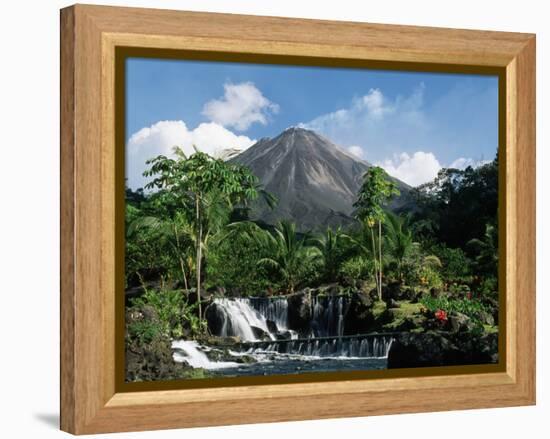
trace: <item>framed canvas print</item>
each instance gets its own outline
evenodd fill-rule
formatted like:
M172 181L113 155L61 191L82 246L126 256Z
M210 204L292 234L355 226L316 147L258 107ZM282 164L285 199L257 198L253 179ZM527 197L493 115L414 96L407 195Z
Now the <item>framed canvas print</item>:
M534 404L535 396L535 36L522 34L77 5L61 10L61 427L74 434Z

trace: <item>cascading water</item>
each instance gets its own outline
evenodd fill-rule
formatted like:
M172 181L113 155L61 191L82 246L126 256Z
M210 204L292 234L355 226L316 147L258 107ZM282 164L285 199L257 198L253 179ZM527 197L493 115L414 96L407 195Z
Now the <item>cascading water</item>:
M286 298L257 298L243 298L231 299L225 298L215 299L214 303L221 314L221 319L223 323L217 335L226 336L238 336L247 341L258 339L253 328L258 328L274 339L276 333L288 330L288 304ZM272 322L271 326L268 322Z
M285 297L279 297L275 298L252 298L248 299L250 305L268 320L272 321L276 324L278 331L283 331L288 329L288 303Z
M235 362L221 362L211 361L205 353L200 350L200 345L195 341L178 340L172 342L173 356L175 362L185 362L195 368L202 368L212 370L217 369L235 367L239 364Z
M311 324L312 333L314 337L323 337L336 336L341 337L344 333L344 321L345 307L347 304L345 298L342 296L328 297L319 297L317 296L313 298L313 316Z
M343 335L354 326L346 327L346 318L350 310L351 298L344 296L321 296L317 295L298 301L291 301L285 297L216 298L205 312L211 334L224 337L234 336L239 338L220 350L219 346L201 346L195 341L173 341L174 361L185 362L192 366L213 370L222 375L249 375L279 373L294 373L298 371L308 371L348 369L357 370L384 368L393 339L391 334L365 334ZM309 325L304 327L303 320L296 323L296 317L309 319ZM236 361L212 361L208 358L222 358Z
M246 352L251 354L274 352L272 353L329 358L387 358L393 339L392 335L377 335L373 336L357 336L345 337L315 338L286 341L278 341L259 343L253 343L254 346L250 346Z

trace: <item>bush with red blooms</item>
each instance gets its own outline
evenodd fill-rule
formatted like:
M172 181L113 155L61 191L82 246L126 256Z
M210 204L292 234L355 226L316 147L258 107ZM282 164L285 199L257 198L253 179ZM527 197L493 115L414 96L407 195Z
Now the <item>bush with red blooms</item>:
M442 322L446 322L448 318L447 313L446 311L439 309L434 314L434 315L436 319Z

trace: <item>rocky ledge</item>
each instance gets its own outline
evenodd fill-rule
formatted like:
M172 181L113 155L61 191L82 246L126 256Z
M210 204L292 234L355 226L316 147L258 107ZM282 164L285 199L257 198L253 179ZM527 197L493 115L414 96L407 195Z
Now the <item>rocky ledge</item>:
M432 330L422 333L401 333L393 340L388 356L388 369L439 366L468 365L494 363L498 363L498 333L491 333L475 336L468 332L451 332Z

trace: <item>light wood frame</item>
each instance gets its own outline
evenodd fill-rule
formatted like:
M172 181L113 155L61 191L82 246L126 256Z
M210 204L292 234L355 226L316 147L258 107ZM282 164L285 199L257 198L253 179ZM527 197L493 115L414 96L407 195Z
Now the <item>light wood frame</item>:
M479 31L172 11L78 5L61 10L61 429L76 434L293 420L535 404L535 35ZM133 392L117 392L115 381L115 146L115 49L121 46L203 51L208 52L315 57L397 63L406 66L470 66L502 69L506 87L501 97L506 104L504 139L506 144L500 166L505 166L505 234L500 241L506 247L505 366L501 372L324 382Z

